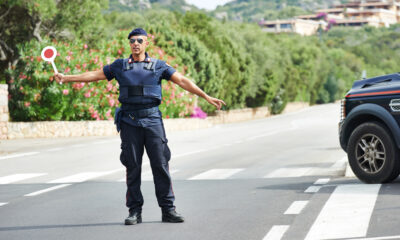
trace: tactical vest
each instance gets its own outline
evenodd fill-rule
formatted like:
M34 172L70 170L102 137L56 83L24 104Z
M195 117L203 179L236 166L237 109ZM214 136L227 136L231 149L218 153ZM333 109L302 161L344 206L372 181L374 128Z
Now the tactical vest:
M158 105L161 103L162 95L161 82L157 76L156 71L156 67L157 59L148 58L143 62L135 62L129 58L123 60L123 68L122 75L119 80L119 87L120 95L118 100L124 105L125 104L135 105L136 104L154 104Z

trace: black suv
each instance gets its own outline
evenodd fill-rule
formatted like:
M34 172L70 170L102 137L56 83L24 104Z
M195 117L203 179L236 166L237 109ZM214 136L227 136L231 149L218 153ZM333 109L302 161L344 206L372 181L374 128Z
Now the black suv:
M341 110L341 119L339 125L339 136L341 146L347 153L350 166L356 176L365 183L384 183L391 182L399 176L400 170L400 158L399 160L400 139L400 73L387 75L356 81L351 89L342 101Z

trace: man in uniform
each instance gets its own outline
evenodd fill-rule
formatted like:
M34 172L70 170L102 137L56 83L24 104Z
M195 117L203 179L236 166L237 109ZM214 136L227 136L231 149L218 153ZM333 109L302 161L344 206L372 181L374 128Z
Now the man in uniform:
M107 79L109 81L115 78L119 84L121 108L116 109L115 122L121 138L121 150L120 160L127 170L127 182L126 205L129 209L129 215L125 220L125 225L133 225L142 222L142 206L144 202L140 188L141 182L141 172L142 158L145 148L149 158L154 180L157 200L162 212L162 222L183 222L184 218L176 212L173 203L175 199L168 165L171 155L167 142L161 114L157 106L161 103L161 79L170 80L184 89L203 98L219 110L225 104L222 100L208 96L198 86L161 60L150 58L145 50L149 44L146 31L140 28L136 28L130 32L128 38L132 54L126 59L117 59L112 64L104 66L102 70L93 71L75 75L64 75L59 73L55 75L57 82L89 82Z

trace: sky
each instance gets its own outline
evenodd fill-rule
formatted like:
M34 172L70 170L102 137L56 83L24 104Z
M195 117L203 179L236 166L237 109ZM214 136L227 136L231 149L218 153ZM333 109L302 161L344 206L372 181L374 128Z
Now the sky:
M199 8L202 8L208 10L214 10L218 5L222 5L228 2L233 1L231 0L185 0L187 3L192 4Z

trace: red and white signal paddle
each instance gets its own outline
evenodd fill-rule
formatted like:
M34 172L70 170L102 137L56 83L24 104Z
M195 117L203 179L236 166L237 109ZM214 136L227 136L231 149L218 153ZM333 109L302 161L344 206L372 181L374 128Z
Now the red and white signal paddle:
M51 63L55 74L58 74L58 71L55 65L54 60L57 54L57 52L55 48L51 46L47 46L42 50L41 55L42 59L46 61ZM62 84L61 81L60 84Z

